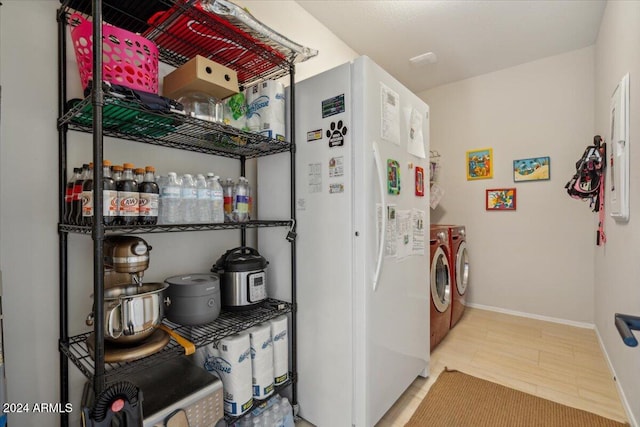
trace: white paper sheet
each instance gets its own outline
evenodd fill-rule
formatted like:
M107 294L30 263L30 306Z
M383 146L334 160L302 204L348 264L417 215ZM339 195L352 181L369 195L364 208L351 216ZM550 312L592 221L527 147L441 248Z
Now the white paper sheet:
M321 163L309 163L308 166L308 193L318 193L322 192L322 172Z
M402 260L412 254L413 246L412 219L411 210L396 210L397 226L397 256L398 260Z
M387 221L386 236L385 241L386 239L385 256L388 257L396 257L398 252L397 242L398 238L398 231L397 216L396 205L389 204L386 208Z
M391 142L400 146L400 98L399 94L395 92L381 82L380 83L381 107L381 138Z
M431 183L430 194L430 207L431 209L435 209L444 195L444 189L437 184L438 183L433 183L432 185Z
M425 235L426 213L425 211L414 208L412 211L412 227L413 225L412 234L413 232L412 241L412 255L424 255L425 251Z
M407 149L408 153L420 158L426 158L426 154L424 146L424 137L422 128L423 122L423 118L419 112L419 111L412 107L404 109L405 117L405 121L407 125L408 132L407 137Z

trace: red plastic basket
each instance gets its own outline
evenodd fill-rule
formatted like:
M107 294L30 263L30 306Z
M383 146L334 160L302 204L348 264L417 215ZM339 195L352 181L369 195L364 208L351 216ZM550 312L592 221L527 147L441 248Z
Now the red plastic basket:
M152 93L158 93L158 50L156 45L150 40L129 31L107 24L103 24L103 60L102 79L109 82ZM92 57L93 43L92 32L93 34L92 22L85 19L82 15L75 13L69 17L69 22L72 27L71 36L83 88L85 90L92 79L93 63Z

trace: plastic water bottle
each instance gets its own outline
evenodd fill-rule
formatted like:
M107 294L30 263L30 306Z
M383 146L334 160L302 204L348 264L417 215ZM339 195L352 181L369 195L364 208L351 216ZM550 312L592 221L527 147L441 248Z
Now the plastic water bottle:
M184 223L195 223L197 218L196 212L197 192L196 186L191 174L185 174L182 178L180 208L180 214Z
M283 427L284 425L284 420L282 411L280 403L276 401L272 407L273 423L272 425L275 427Z
M221 183L223 189L224 207L225 222L233 222L234 220L233 216L234 198L234 184L233 179L227 178Z
M169 172L167 180L162 187L160 201L162 209L161 208L162 214L161 219L163 224L172 224L179 223L181 219L179 211L180 207L180 199L181 189L175 172Z
M248 182L245 177L240 177L237 182L234 189L234 200L233 219L238 222L247 222L249 219L249 187Z
M224 223L225 219L224 204L224 195L223 188L219 181L219 176L213 176L207 183L210 190L210 203L211 223Z
M282 411L283 417L283 427L294 427L293 409L290 403L286 397L282 397L280 405Z
M211 192L208 186L203 174L196 174L196 193L197 199L196 204L197 222L202 223L207 223L211 222L210 208L211 200Z

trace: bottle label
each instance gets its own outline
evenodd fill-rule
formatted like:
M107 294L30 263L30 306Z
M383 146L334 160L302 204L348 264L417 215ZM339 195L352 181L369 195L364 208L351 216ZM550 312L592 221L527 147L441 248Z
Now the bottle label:
M181 197L184 199L196 199L197 197L197 190L194 188L187 187L189 188L182 188L181 193Z
M82 216L85 217L92 217L93 215L93 191L83 191L81 196L82 204Z
M246 195L236 195L235 211L238 213L248 213L249 211L249 197Z
M225 196L224 199L224 209L225 213L230 214L232 213L233 209L233 197L231 196Z
M103 216L108 217L114 217L118 216L118 196L117 191L113 190L103 190Z
M71 202L73 199L73 187L66 187L65 198L65 202Z
M75 184L73 190L73 201L79 201L81 197L82 191L82 187L83 187L82 183L78 184Z
M120 191L117 192L118 196L119 216L124 217L135 217L139 216L139 192L132 192Z
M139 193L139 216L150 217L158 217L159 195L155 193Z
M181 191L179 187L171 187L167 186L162 189L162 198L170 198L179 199L181 194Z
M224 199L223 192L222 190L211 190L211 198L215 200L222 200Z
M211 193L209 189L197 189L197 198L200 199L210 199L211 197Z

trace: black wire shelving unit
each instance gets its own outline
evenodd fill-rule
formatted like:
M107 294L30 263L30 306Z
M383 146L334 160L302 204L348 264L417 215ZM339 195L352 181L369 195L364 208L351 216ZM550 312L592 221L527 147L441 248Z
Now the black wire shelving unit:
M58 186L60 196L58 229L59 239L59 300L60 402L69 402L69 362L73 363L91 382L96 396L113 382L126 378L127 374L185 353L183 348L173 339L160 351L150 356L126 363L105 363L103 294L104 290L104 268L103 241L108 234L181 232L192 231L239 230L242 245L246 245L246 229L266 227L287 227L295 231L295 142L294 138L295 64L314 56L318 52L304 48L302 52L295 43L283 43L279 34L263 34L253 23L232 14L210 14L200 6L215 3L210 0L60 0L61 5L58 11L58 122L59 167ZM94 168L94 220L92 227L64 224L64 193L68 174L67 155L67 134L70 130L92 134L93 163L101 166L103 157L103 137L108 136L127 142L138 142L240 160L240 174L245 175L245 160L280 153L290 152L290 218L278 220L254 220L244 223L107 226L96 220L102 218L102 168ZM289 122L291 141L282 141L187 116L178 110L154 111L141 103L111 91L108 85L98 85L88 90L84 99L67 100L67 39L71 16L74 12L93 22L93 75L100 75L102 68L102 44L95 41L102 38L102 22L143 35L158 46L160 62L178 67L198 54L237 71L241 89L265 80L289 76L291 107ZM185 327L163 320L165 325L201 347L285 313L290 316L291 370L288 382L276 389L292 386L292 405L296 406L297 357L296 350L296 247L294 233L289 233L287 238L291 244L291 302L269 299L258 308L249 312L223 312L214 323L197 327ZM91 236L93 243L93 294L98 296L94 302L94 330L70 337L68 321L68 236L72 233ZM175 25L185 18L215 32L219 37L251 57L250 62L212 50L209 46L175 30ZM68 414L62 413L61 426L69 426ZM263 403L256 400L254 407Z

